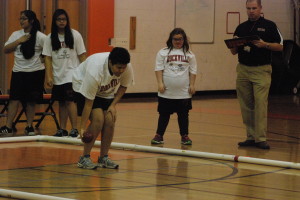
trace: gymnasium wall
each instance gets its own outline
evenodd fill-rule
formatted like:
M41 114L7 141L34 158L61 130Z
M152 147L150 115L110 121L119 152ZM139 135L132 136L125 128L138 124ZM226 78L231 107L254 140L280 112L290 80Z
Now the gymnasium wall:
M87 37L85 42L89 55L97 52L110 51L113 46L122 46L129 49L130 27L130 17L136 17L136 40L135 49L130 49L131 56L131 63L133 64L135 75L135 86L128 88L128 93L140 93L157 92L157 86L154 72L155 58L159 49L163 48L170 32L175 27L176 21L175 5L180 5L180 2L189 2L193 3L198 2L203 6L214 1L213 14L213 18L205 12L201 15L197 15L204 26L195 25L195 29L207 29L206 22L214 25L207 27L213 30L212 37L207 37L209 42L201 43L191 43L191 49L196 56L198 64L198 75L196 81L196 91L223 90L235 90L235 68L237 61L237 56L233 56L224 44L224 39L232 38L232 34L228 34L227 19L228 12L239 12L241 23L247 19L245 4L245 0L87 0L83 1L75 0L71 1L67 0L59 0L59 5L66 9L73 9L69 4L83 2L87 3L87 20L83 22L87 24L86 32ZM276 22L285 40L286 39L293 39L293 16L292 0L263 0L263 8L264 16ZM1 61L0 88L4 91L9 88L10 77L12 65L12 54L8 55L4 55L2 50L0 54ZM2 19L2 21L15 22L16 26L9 26L0 33L6 32L6 34L0 34L5 39L1 43L2 47L13 30L17 30L19 26L17 18L19 17L19 11L25 8L24 0L22 5L16 0L10 0L8 5L17 5L21 8L14 14L10 14L10 20ZM47 15L51 16L51 6L47 4L51 1L46 1ZM72 19L73 25L79 18L79 14ZM234 29L236 20L228 27ZM6 66L3 58L10 58ZM40 1L32 1L37 4ZM79 12L85 12L81 8ZM78 30L83 33L85 30ZM204 37L199 36L201 40ZM81 23L81 27L85 25Z
M159 49L163 48L170 32L175 27L175 8L176 0L115 0L114 29L114 37L112 45L129 47L130 23L130 17L135 16L137 21L136 24L136 48L130 51L135 74L135 85L127 89L129 93L157 92L157 86L154 71L155 57ZM235 69L237 61L237 56L233 56L224 44L224 39L232 38L232 34L227 33L226 21L228 12L240 12L240 22L247 20L245 4L245 0L215 0L214 14L214 22L213 43L209 43L191 44L191 49L195 54L197 59L199 72L196 81L196 91L221 90L235 90L235 80L236 74ZM292 0L262 0L264 17L274 21L278 26L285 40L286 39L293 39L293 17ZM198 2L206 2L202 0Z
M86 43L87 49L89 55L100 52L106 52L111 50L113 48L109 44L109 38L114 38L114 1L110 0L90 0L87 1L88 13L88 34Z

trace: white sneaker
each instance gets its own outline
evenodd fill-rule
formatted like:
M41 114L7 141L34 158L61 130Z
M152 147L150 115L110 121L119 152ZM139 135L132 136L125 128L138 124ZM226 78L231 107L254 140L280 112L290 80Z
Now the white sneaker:
M109 157L106 156L101 158L99 156L98 159L98 167L113 169L117 169L119 166L119 165L115 163L111 160L110 161Z
M30 126L27 126L24 131L25 135L31 136L35 136L36 135L33 127L32 126L28 127Z
M90 169L96 169L98 167L97 164L94 164L89 156L87 159L87 157L81 156L77 164L77 165L79 168Z

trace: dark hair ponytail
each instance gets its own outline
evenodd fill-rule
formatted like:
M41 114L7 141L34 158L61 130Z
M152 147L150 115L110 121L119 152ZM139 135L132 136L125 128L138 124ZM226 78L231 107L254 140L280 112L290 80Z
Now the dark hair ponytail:
M30 23L32 27L30 33L31 36L27 42L22 43L20 49L25 59L29 59L33 57L35 53L35 48L37 31L40 31L40 25L39 21L36 16L36 15L33 11L29 10L23 10L25 11L21 11L21 15L23 14L28 18L28 22Z

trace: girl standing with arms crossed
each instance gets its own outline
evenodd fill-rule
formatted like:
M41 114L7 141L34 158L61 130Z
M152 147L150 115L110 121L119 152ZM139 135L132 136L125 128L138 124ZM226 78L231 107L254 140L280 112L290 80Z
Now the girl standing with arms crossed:
M26 107L27 125L25 129L25 135L35 135L35 132L32 123L34 119L36 101L42 100L43 96L45 72L45 67L41 60L41 54L46 36L40 32L40 24L34 12L30 10L21 11L20 20L19 18L22 29L14 32L12 34L9 38L4 47L4 51L6 54L14 52L14 65L12 71L10 90L10 97L8 109L8 115L6 125L0 128L0 136L11 136L13 133L13 122L18 110L19 103L22 102Z
M77 108L76 108L74 92L72 88L72 77L74 69L78 67L78 65L86 59L86 51L81 34L77 31L70 28L70 22L69 17L66 11L62 9L58 9L53 13L51 32L48 36L43 50L43 55L45 55L46 77L46 82L47 86L52 87L52 99L59 101L59 114L60 128L54 136L60 137L65 136L78 137L77 122ZM68 117L69 116L72 128L69 135L66 129Z
M158 85L158 110L159 114L158 125L155 137L151 141L152 144L160 144L164 143L163 136L168 125L171 113L172 115L175 111L177 113L182 145L191 145L192 141L188 136L189 132L188 128L189 122L189 110L192 109L192 104L191 99L193 94L195 94L195 86L194 88L197 70L197 65L195 56L189 49L189 45L186 34L182 28L175 28L170 34L166 43L167 47L160 50L157 54L155 72Z

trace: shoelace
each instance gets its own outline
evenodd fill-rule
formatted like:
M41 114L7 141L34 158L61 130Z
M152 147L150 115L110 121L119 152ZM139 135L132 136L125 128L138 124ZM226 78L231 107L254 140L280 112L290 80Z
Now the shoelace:
M90 164L91 163L92 163L91 159L86 159L86 163Z
M88 164L92 163L91 159L89 158L83 159L84 162L82 162Z

